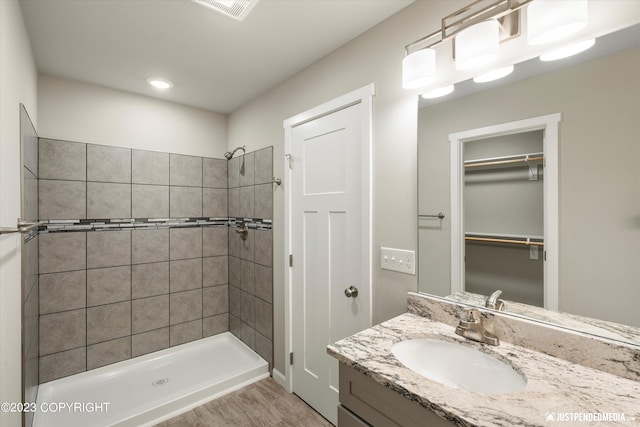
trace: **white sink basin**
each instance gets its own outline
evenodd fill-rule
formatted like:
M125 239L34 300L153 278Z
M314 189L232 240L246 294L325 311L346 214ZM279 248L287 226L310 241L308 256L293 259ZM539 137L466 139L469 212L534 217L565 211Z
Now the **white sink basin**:
M397 359L408 368L429 379L456 388L460 388L475 392L500 394L518 391L526 386L526 380L511 367L496 358L472 348L459 344L433 339L414 339L396 343L392 347L392 352Z

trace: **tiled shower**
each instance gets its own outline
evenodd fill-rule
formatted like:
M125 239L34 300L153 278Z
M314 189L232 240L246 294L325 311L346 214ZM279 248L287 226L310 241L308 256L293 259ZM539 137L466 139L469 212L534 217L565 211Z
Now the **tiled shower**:
M272 147L227 160L148 151L49 139L39 139L39 218L45 225L39 236L39 379L41 383L171 347L229 330L272 364L272 243L271 230L273 186L272 182ZM249 225L248 239L244 241L235 230L239 221Z

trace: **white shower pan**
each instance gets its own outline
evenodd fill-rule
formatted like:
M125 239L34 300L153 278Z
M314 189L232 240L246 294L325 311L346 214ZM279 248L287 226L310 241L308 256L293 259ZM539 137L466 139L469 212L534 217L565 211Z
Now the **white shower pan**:
M229 332L221 334L64 378L41 384L38 393L33 427L49 427L150 426L177 415L232 391L269 376L268 363Z

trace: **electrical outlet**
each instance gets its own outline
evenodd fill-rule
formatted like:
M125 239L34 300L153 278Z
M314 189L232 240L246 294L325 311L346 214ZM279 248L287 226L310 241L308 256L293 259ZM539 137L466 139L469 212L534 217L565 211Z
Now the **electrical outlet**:
M381 247L381 268L384 269L415 275L415 251Z

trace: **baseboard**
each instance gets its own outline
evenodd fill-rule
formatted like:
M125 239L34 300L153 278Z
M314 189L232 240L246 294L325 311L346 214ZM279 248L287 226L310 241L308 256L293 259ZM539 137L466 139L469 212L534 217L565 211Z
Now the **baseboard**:
M272 376L275 381L286 390L290 392L289 387L289 385L286 376L279 372L275 367L272 371Z

